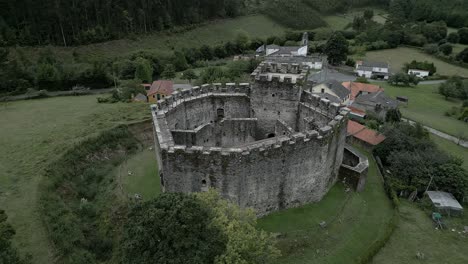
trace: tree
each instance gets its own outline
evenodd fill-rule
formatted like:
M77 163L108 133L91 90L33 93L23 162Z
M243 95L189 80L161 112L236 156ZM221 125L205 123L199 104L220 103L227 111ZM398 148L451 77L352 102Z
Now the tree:
M468 63L468 48L465 48L464 50L457 55L456 59L459 61L461 61L465 63Z
M207 60L212 60L213 58L213 51L211 47L207 45L203 45L202 47L201 45L200 51L202 58L202 59Z
M364 12L363 17L367 20L371 20L374 16L374 11L371 9L366 9Z
M385 121L388 122L393 123L402 121L401 120L401 114L399 110L400 109L389 109L386 114Z
M461 200L464 198L468 189L468 174L466 170L464 170L460 163L453 159L449 162L441 165L436 168L434 174L434 183L437 187L442 189L444 191L451 193L456 197Z
M188 70L184 71L182 76L184 80L185 79L189 81L189 83L193 82L191 81L198 78L198 77L194 71L195 70L190 69L186 69Z
M175 68L173 64L166 64L164 70L161 75L163 79L172 79L176 77L176 73Z
M440 46L439 45L439 50L445 55L447 56L451 54L453 50L453 46L450 44L446 43L444 44Z
M410 84L412 84L416 85L419 83L419 79L418 77L414 75L411 75L401 72L391 76L388 81L390 84L398 86L410 86Z
M153 69L149 61L145 59L140 57L141 58L137 58L135 62L136 66L135 73L135 79L142 81L147 83L152 82L153 78L152 77L153 73Z
M220 227L213 219L216 216L211 209L194 196L180 193L164 193L154 200L136 205L129 214L124 228L122 244L121 264L180 263L195 264L214 263L216 257L226 252L227 236Z
M11 264L24 264L28 262L21 258L17 250L13 245L11 240L15 234L15 231L11 225L7 221L7 216L4 210L0 210L0 263Z
M328 57L328 61L333 65L338 65L340 64L347 59L347 55L349 50L349 46L348 42L341 33L337 32L332 35L327 42L325 46L325 53Z
M186 59L184 54L182 52L178 51L176 51L172 60L172 63L177 71L182 71L186 70L189 67Z
M226 201L213 189L208 192L202 193L198 193L197 196L207 208L212 208L215 214L213 221L214 225L219 227L226 234L228 239L227 244L226 251L222 254L216 257L215 264L231 264L250 263L254 264L271 263L281 254L274 246L274 241L272 236L264 231L260 230L256 228L256 217L254 211L250 209L244 210Z
M439 89L439 93L445 97L447 100L449 97L454 98L462 99L467 99L468 97L468 89L465 84L461 78L457 76L454 76L450 78L444 83L440 84Z
M239 31L236 36L236 38L235 42L237 46L242 50L240 51L244 51L248 49L250 40L248 33L244 31Z
M468 28L462 28L458 30L459 40L460 43L463 44L468 44Z
M454 32L450 33L447 37L447 41L454 44L458 43L460 38L459 37L458 33L457 32Z

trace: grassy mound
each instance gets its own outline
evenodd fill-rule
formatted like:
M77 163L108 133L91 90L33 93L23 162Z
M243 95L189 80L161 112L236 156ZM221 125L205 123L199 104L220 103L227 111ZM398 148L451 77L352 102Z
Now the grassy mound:
M119 224L124 218L127 209L125 200L120 198L116 191L116 178L110 173L116 165L121 163L128 154L134 153L139 149L140 143L129 130L127 126L122 125L113 129L106 131L95 137L78 144L66 153L49 167L42 183L39 203L43 221L47 228L50 239L53 243L59 255L60 263L96 263L109 260L112 258L116 235L118 234Z

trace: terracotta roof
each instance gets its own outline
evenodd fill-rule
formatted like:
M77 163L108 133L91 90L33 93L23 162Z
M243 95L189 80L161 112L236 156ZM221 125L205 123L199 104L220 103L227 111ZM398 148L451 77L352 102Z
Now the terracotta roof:
M348 135L352 136L373 146L377 145L384 141L387 138L382 134L381 134L376 131L369 129L362 125L354 121L349 120L347 129Z
M150 89L147 93L148 96L159 93L159 94L163 94L167 96L172 94L174 91L173 86L173 82L171 81L164 80L160 80L158 81L154 81L152 84Z
M359 96L360 92L375 93L380 91L384 91L384 89L379 86L375 85L362 83L356 82L344 82L341 84L351 92L351 100L355 100L356 97Z

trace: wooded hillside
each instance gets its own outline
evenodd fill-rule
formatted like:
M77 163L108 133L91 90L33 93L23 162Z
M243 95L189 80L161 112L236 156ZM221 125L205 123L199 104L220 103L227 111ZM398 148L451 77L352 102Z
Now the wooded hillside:
M52 0L0 0L0 46L21 45L42 45L46 44L71 45L84 44L118 38L136 33L143 33L171 28L175 26L194 24L216 18L233 17L239 14L244 6L244 0L138 0Z

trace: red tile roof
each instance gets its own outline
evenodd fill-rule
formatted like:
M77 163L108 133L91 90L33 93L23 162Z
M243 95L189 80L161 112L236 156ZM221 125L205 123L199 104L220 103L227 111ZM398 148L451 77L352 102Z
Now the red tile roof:
M347 129L348 135L350 135L373 146L377 145L384 141L386 138L384 135L380 134L376 131L369 129L362 125L354 121L349 120L351 121L348 121L348 125Z
M156 94L163 94L167 96L171 95L174 91L173 86L173 82L171 81L164 80L160 80L158 81L154 81L152 84L150 89L147 93L148 97L149 96Z
M350 100L354 100L358 96L360 92L375 93L380 91L384 91L384 89L379 86L375 85L362 83L356 82L344 82L341 84L351 92L351 96Z

